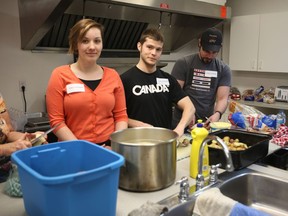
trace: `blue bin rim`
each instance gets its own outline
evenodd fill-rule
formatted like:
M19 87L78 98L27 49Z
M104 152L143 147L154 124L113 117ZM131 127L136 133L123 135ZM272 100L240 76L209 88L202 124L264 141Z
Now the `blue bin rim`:
M74 140L70 141L64 141L52 143L47 144L33 147L31 148L21 150L14 152L11 156L12 162L16 163L16 165L21 167L24 169L40 181L47 184L56 184L68 182L73 181L74 178L87 176L93 174L97 172L103 172L106 170L112 170L120 168L124 163L125 159L123 156L111 150L107 149L103 147L85 140ZM40 174L25 164L18 156L22 152L27 151L31 151L32 148L34 152L36 148L37 149L42 150L47 149L45 145L49 145L52 148L56 149L61 147L60 145L64 143L75 142L77 142L75 141L86 143L87 145L91 145L102 150L102 151L106 151L114 155L119 158L119 159L109 164L102 166L98 168L92 169L88 171L70 174L58 176L56 177L47 177Z

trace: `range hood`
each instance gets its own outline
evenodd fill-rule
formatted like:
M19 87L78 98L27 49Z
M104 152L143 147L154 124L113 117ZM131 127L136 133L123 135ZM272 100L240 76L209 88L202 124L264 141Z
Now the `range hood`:
M231 9L228 7L192 0L179 0L175 1L161 0L93 0L43 0L39 1L31 0L18 0L20 20L21 40L21 48L25 50L44 51L67 52L68 48L68 36L70 28L79 20L83 18L91 18L103 24L105 28L104 39L104 46L102 56L113 57L131 57L138 56L136 45L141 34L146 28L151 27L160 28L165 37L164 53L169 53L183 46L193 39L198 37L203 30L209 27L216 26L225 20L231 18Z

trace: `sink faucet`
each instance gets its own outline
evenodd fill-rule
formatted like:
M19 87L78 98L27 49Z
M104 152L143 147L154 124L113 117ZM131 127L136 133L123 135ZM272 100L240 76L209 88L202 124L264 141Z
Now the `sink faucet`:
M189 184L188 177L184 176L186 177L182 177L178 182L177 180L176 184L180 184L180 191L178 196L179 200L181 203L186 202L189 196L189 191L190 187Z
M204 187L204 183L203 168L202 169L203 163L204 148L207 144L207 143L213 140L215 140L222 146L226 159L226 171L231 172L235 169L234 168L231 155L229 150L227 146L223 140L217 136L213 135L208 135L201 144L199 152L198 169L198 174L196 178L196 190L202 189ZM213 178L217 179L217 177L213 176ZM217 167L216 168L217 170Z

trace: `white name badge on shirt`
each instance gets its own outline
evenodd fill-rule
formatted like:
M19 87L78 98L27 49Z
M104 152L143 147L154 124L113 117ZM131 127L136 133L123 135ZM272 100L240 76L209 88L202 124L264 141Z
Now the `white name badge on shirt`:
M217 77L217 71L205 70L205 77Z
M156 78L156 80L157 84L164 85L168 85L169 87L170 84L168 79L166 78Z
M67 86L66 84L66 88L67 94L78 92L85 92L84 84L68 84Z

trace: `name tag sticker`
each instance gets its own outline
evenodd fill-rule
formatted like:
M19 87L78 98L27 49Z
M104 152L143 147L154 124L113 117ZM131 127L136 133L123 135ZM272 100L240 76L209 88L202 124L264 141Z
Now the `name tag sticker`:
M67 86L66 84L66 88L67 94L78 92L85 92L84 84L68 84Z
M157 84L164 85L168 85L169 87L170 84L168 79L166 78L156 78Z
M205 70L205 77L217 77L217 71L215 71Z

